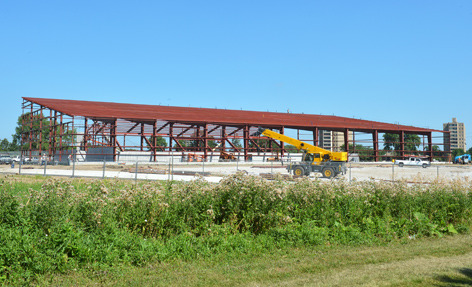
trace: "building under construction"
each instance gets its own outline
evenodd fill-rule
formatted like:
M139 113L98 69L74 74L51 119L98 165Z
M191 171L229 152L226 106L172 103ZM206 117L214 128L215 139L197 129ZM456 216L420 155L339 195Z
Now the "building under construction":
M376 161L395 158L402 158L413 154L431 159L435 157L447 157L449 151L434 151L433 146L443 146L443 131L416 127L335 116L218 109L177 107L166 106L37 98L24 97L22 105L23 113L21 118L22 136L22 156L27 157L47 157L59 161L79 153L84 154L89 161L118 161L122 153L131 152L147 154L150 162L159 161L159 157L165 155L177 155L188 158L195 154L206 160L210 154L229 155L238 155L243 160L249 160L260 154L272 154L276 158L283 159L291 149L283 143L270 139L251 136L260 127L268 128L318 146L322 131L331 131L344 136L343 149L349 153L358 153L362 159ZM382 134L394 134L398 140L386 143ZM408 135L417 135L417 141L412 149L408 142ZM385 151L386 146L396 146L395 151ZM437 139L435 144L432 139ZM433 137L433 133L439 134Z

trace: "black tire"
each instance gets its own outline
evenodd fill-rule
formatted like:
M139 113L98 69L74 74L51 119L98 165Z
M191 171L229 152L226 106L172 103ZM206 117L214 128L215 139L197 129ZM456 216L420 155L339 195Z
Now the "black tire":
M397 165L399 165L399 167L403 167L404 165L405 164L401 162Z
M335 175L335 173L333 169L331 168L326 168L322 170L322 174L324 178L329 178L329 179L334 177Z
M294 166L293 173L296 176L303 176L305 174L305 170L304 168L300 166L296 166L295 168Z
M429 166L427 164L423 164L422 166L423 168L427 168Z

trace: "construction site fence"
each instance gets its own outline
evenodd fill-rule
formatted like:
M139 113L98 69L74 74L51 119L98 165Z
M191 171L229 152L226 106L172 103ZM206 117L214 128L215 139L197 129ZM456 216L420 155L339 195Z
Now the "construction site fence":
M171 157L168 162L162 161L153 163L137 161L133 163L129 162L124 163L107 161L99 162L80 162L72 160L67 165L49 162L29 163L14 163L7 171L24 175L63 176L68 177L109 178L137 180L169 180L186 181L193 180L198 177L203 177L210 181L217 182L225 176L241 172L253 175L259 175L271 179L278 177L289 179L294 179L287 169L294 162L273 161L256 163L252 162L224 162L214 163L202 161L198 162L182 162ZM404 181L414 183L428 183L442 179L452 179L462 175L472 174L472 165L458 165L435 163L425 168L418 166L407 166L401 167L391 162L384 162L380 163L347 163L347 173L339 177L348 181L369 180L392 181ZM311 177L320 177L322 174L312 174Z
M41 153L37 151L23 154L21 159L25 163L42 163L47 162L55 165L59 164L64 165L68 165L73 161L80 163L113 162L124 164L137 162L142 163L158 164L165 163L172 161L177 162L206 162L210 163L221 162L263 162L278 161L285 162L298 161L302 160L302 153L289 153L282 156L276 153L268 152L245 154L241 152L228 153L212 152L207 153L201 152L161 152L155 153L143 151L127 151L114 154L112 148L99 148L89 151L80 151L66 150L48 155L45 151Z

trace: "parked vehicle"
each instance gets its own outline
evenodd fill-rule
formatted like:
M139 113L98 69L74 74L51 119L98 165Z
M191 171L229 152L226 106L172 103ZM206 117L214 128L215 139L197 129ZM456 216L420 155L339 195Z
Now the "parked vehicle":
M394 164L396 164L400 167L407 166L422 166L424 169L432 164L429 161L423 160L419 158L413 157L408 158L410 159L404 160L396 160L395 159Z
M469 154L464 154L455 157L454 162L456 164L467 164L471 162L471 155Z
M22 158L23 160L23 164L39 164L40 162L39 158L37 157L24 157Z
M14 160L10 157L12 156L0 156L0 164L11 164L13 161Z

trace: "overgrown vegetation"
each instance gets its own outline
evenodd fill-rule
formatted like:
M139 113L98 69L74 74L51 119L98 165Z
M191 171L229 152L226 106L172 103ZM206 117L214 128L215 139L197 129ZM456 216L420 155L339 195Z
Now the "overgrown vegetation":
M17 182L16 177L3 178L0 193L0 282L20 283L31 282L38 275L72 270L89 266L113 266L119 264L141 265L175 259L187 260L252 253L256 254L280 248L325 245L368 245L431 236L468 232L472 209L471 182L436 183L424 186L401 183L356 182L334 181L326 183L304 179L291 183L280 181L268 182L258 177L237 174L226 178L217 185L198 180L189 183L145 182L137 186L125 181L76 181L49 179L42 184Z

